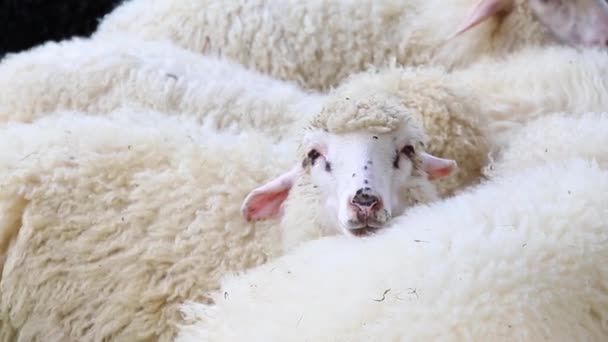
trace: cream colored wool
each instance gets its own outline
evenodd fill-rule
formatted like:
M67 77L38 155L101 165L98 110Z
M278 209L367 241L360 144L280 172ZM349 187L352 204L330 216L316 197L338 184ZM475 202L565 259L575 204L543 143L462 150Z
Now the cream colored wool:
M608 118L608 113L586 113L578 118L566 113L558 113L531 121L513 135L509 143L484 170L484 175L489 178L504 177L518 172L523 169L534 167L555 161L579 157L595 161L604 169L608 169Z
M475 114L486 117L494 141L499 145L504 145L510 140L509 135L530 120L556 112L564 112L574 116L580 115L586 112L604 112L608 106L608 52L597 49L577 49L566 47L553 47L547 48L531 47L503 58L485 59L466 69L455 71L450 77L452 91L466 91L461 97L468 97L478 108Z
M0 102L0 122L15 121L31 122L37 118L58 111L81 111L97 115L105 115L127 104L132 108L157 111L172 115L193 117L202 122L208 121L217 128L238 130L251 128L279 137L301 116L307 117L319 110L322 98L320 94L304 91L293 84L277 80L246 69L235 63L222 59L197 55L166 42L150 42L124 37L116 37L108 41L98 41L86 39L75 39L58 43L51 42L28 51L7 57L0 65L0 88L4 90Z
M428 148L429 152L459 161L459 169L456 173L439 181L438 186L443 195L453 193L479 181L483 168L489 161L487 157L497 153L511 141L511 135L530 121L557 112L566 112L570 116L575 117L591 111L602 112L608 107L608 54L598 49L577 49L566 47L531 47L503 58L486 58L468 68L450 72L440 67L403 67L391 66L353 75L348 78L336 89L336 93L357 98L363 94L377 92L393 94L403 102L421 122L429 137Z
M102 21L95 36L112 40L116 33L128 33L150 40L167 39L183 47L200 53L225 56L251 68L284 80L292 80L307 88L328 89L350 74L363 70L369 65L381 66L391 59L405 65L438 64L451 68L467 65L483 55L500 55L517 50L523 46L544 44L555 40L533 16L525 0L517 0L514 10L503 19L493 19L450 41L448 37L458 29L475 4L475 0L408 0L351 1L301 0L257 0L251 1L227 0L131 0L119 7Z
M91 115L105 115L125 105L142 110L153 110L177 116L191 117L217 128L231 131L254 130L267 134L278 140L287 139L297 133L298 128L321 108L328 96L312 92L306 92L291 84L249 71L232 62L193 54L168 43L142 41L137 38L117 38L110 41L77 39L60 43L51 43L11 57L0 64L0 87L6 90L0 100L0 124L13 121L27 122L65 110L86 112ZM425 129L430 133L429 150L436 155L446 155L464 165L455 174L438 181L441 195L448 195L471 184L479 178L479 168L485 164L486 147L477 127L457 106L439 104L451 97L432 83L434 78L425 83L419 77L412 86L398 95L406 99L402 102L411 109L411 114L420 119ZM362 99L374 94L366 84L360 84L362 90L353 99ZM362 83L372 83L378 80L366 79Z
M304 128L304 134L312 130L321 130L336 134L341 134L362 131L378 134L393 132L402 127L407 127L408 136L414 143L418 151L425 151L422 145L428 141L428 137L407 110L398 100L392 97L379 94L363 99L343 99L335 97L328 100L320 112L311 119L309 125ZM329 221L320 215L323 211L322 194L324 190L316 186L311 186L310 165L304 167L305 172L299 176L292 188L284 204L284 214L281 221L282 243L284 252L289 252L304 242L335 234L336 229L334 221ZM428 180L425 174L420 174L420 160L416 160L415 166L407 187L403 191L407 200L406 207L413 207L422 203L428 203L439 200L437 183ZM308 152L306 145L300 144L298 152L303 160Z
M293 135L299 126L320 108L326 97L319 94L307 94L295 86L244 70L237 65L207 57L200 57L165 44L150 42L144 44L124 37L122 42L84 41L78 40L61 44L52 44L15 56L0 65L0 83L6 91L0 99L0 119L7 121L29 121L57 110L71 110L88 111L92 114L107 113L124 104L131 104L139 108L165 111L175 115L192 116L203 122L208 121L217 127L234 131L253 129L273 136L278 140ZM352 98L362 98L376 92L396 93L422 123L429 136L428 152L456 160L461 165L456 173L438 182L441 195L450 195L478 181L489 151L487 136L491 137L492 151L508 142L510 133L529 120L558 110L576 114L587 111L601 111L608 107L608 83L608 57L604 51L593 49L578 50L565 47L540 48L532 47L504 58L483 60L468 68L450 73L440 68L389 67L351 75L338 88L338 97L342 89L353 93ZM179 77L183 81L177 82L168 75ZM244 81L234 82L238 74ZM488 126L488 134L479 131ZM175 61L182 57L186 64Z
M490 143L484 127L488 124L483 116L471 114L477 112L476 104L472 100L472 95L464 92L451 82L450 75L440 68L431 68L391 67L353 75L347 79L333 92L333 97L346 97L359 98L371 93L391 94L411 111L412 115L424 129L428 137L426 146L429 153L456 160L459 167L453 174L435 181L441 196L449 196L474 184L480 180L482 168L487 164L487 156L490 152Z
M316 216L313 204L320 202L318 188L312 184L306 171L301 174L288 197L280 230L278 219L247 223L241 216L241 203L249 191L300 163L304 156L296 155L297 145L288 141L276 145L272 139L253 132L236 135L216 132L213 128L203 127L193 120L125 108L102 118L80 113L59 113L28 124L10 124L0 132L0 286L0 341L138 341L143 340L170 341L175 332L176 306L186 300L209 301L208 291L217 290L219 276L259 265L304 241L337 232L322 225L324 218ZM406 114L383 101L384 107L370 107L367 115L341 113L341 121L331 120L334 124L349 122L352 126L345 129L361 129L372 117L378 130L408 124ZM436 200L436 194L430 182L421 176L404 190L411 199L410 205ZM326 113L321 111L308 129L329 129ZM411 125L412 139L423 139L417 126ZM376 108L386 108L382 114Z
M0 133L0 262L0 341L171 341L175 332L176 308L183 300L209 301L208 291L216 289L220 275L263 263L279 251L281 242L276 220L247 223L240 215L240 203L247 193L261 182L280 173L293 162L290 144L276 145L269 139L255 135L234 136L213 134L212 130L201 128L194 122L183 122L158 114L131 115L125 110L112 118L65 114L41 119L30 125L11 125ZM256 147L244 149L242 144Z
M184 306L185 323L176 342L215 341L456 341L606 341L608 337L608 187L608 171L599 169L594 163L582 160L570 160L530 169L481 186L475 190L441 202L411 210L383 233L369 238L354 240L336 236L308 243L292 253L249 271L244 275L226 277L215 296L216 306L189 303Z

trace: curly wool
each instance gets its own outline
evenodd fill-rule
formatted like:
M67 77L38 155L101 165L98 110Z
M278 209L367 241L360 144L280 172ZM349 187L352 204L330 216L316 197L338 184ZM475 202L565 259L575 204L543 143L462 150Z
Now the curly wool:
M427 138L421 126L412 117L408 108L402 105L398 99L392 96L380 93L355 99L348 98L338 93L329 96L322 109L299 134L305 135L313 130L327 131L334 134L349 133L359 131L382 134L400 129L404 130L410 144L415 146L416 155L412 157L414 165L412 177L405 190L406 207L413 207L420 204L429 203L439 199L435 185L427 180L427 176L422 169L419 153L425 151L425 143ZM291 190L290 194L284 204L284 214L281 220L282 242L283 250L286 254L305 242L336 234L334 227L328 227L318 213L322 211L322 190L313 185L309 175L305 172L299 176ZM309 151L307 143L301 143L298 147L298 158L303 160Z
M18 336L29 341L66 340L145 340L170 341L176 330L177 306L186 299L210 303L209 291L217 290L221 276L262 264L303 242L337 232L324 230L313 206L321 197L305 174L298 178L287 199L284 218L248 223L240 214L241 203L248 192L298 164L295 144L288 141L278 144L261 133L230 134L217 132L194 121L151 112L140 112L127 107L102 118L79 113L59 113L28 124L10 124L0 132L0 273L0 341L12 341ZM424 188L418 181L407 189L411 206L435 200L437 196L429 182Z
M368 97L360 97L356 98L342 97L337 99L331 98L326 100L320 112L312 118L310 125L315 128L325 130L329 132L337 134L364 130L380 134L394 131L409 124L411 120L406 108L393 98L379 94L374 94Z
M459 169L452 175L440 180L438 184L440 192L445 195L457 192L483 179L482 169L490 161L489 156L498 152L512 140L511 136L528 122L555 112L564 112L573 117L589 112L601 112L608 108L608 97L601 94L608 94L608 61L605 51L596 48L584 49L553 46L549 47L531 47L501 58L484 58L470 67L449 72L443 67L406 67L392 66L352 75L338 87L341 93L355 98L376 92L394 94L420 122L429 138L427 148L431 153L455 160L459 163Z
M240 215L240 204L249 191L262 182L281 173L294 163L290 144L277 145L262 135L238 135L218 134L201 127L194 121L184 121L161 114L124 109L112 116L93 117L75 113L65 113L37 120L34 124L9 125L0 134L0 341L133 341L137 340L172 341L178 316L177 306L185 300L210 301L209 291L216 290L221 276L261 264L280 253L281 241L277 220L246 222Z
M589 112L579 116L571 113L557 113L532 120L514 133L505 148L498 153L490 164L484 168L484 174L487 178L494 179L508 176L526 169L557 161L575 158L583 158L596 161L603 169L608 169L608 134L608 113L604 112L593 113Z
M401 107L405 109L425 134L425 149L432 154L458 161L458 168L453 174L435 181L441 196L448 196L479 182L482 175L481 170L487 163L487 156L490 151L490 144L484 128L486 123L483 117L471 114L477 110L472 96L468 93L466 88L460 89L457 83L451 82L450 74L440 67L392 67L378 69L371 69L366 72L352 75L335 90L336 96L348 97L353 99L362 98L371 94L383 94L399 101Z
M131 0L104 18L94 36L108 40L118 34L132 34L147 40L166 39L195 52L226 57L246 66L280 79L295 81L305 88L328 90L353 73L362 71L370 65L381 66L392 59L403 65L443 65L449 68L463 67L486 55L504 55L529 45L544 45L555 40L532 15L525 1L518 0L512 13L503 18L489 20L473 30L452 40L447 40L467 16L476 1L472 0L445 1L439 0L378 0L374 1L268 0L241 1L237 0Z
M214 294L215 305L185 304L186 321L181 328L177 342L214 341L390 341L539 341L543 340L606 341L608 313L608 221L608 173L592 161L575 159L532 168L486 184L456 197L412 210L397 220L383 233L364 239L328 238L311 242L289 254L240 275L223 279L221 291Z
M320 108L323 96L317 93L304 91L292 83L280 81L244 68L239 64L223 59L195 54L165 42L148 42L129 37L116 37L108 42L88 39L75 39L59 43L49 43L26 52L10 56L0 64L0 88L4 90L0 100L0 126L11 121L31 122L40 117L49 116L61 111L76 111L94 115L106 115L126 104L133 108L160 112L175 116L196 118L200 123L208 123L219 129L234 131L253 129L273 136L279 139L286 136L289 129L301 117L307 118Z
M452 72L449 77L450 89L459 92L462 99L468 98L475 108L472 114L485 120L488 130L492 132L492 143L499 149L511 140L511 133L517 131L528 121L557 112L564 112L574 116L587 112L604 112L608 106L608 67L608 59L605 51L597 48L577 49L566 47L552 46L550 47L531 47L507 56L484 59L468 68Z

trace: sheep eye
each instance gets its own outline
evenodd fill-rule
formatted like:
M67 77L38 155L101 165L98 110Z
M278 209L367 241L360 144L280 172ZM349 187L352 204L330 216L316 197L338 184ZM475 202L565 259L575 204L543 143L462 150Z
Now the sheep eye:
M393 161L393 166L395 169L399 169L400 154L399 151L396 150L396 152Z
M320 157L320 153L317 150L313 149L307 154L307 156L313 166L315 162L318 157Z
M331 169L331 164L328 162L327 161L325 165L325 169L327 172L331 172L332 168Z
M402 150L400 151L408 157L410 158L414 156L415 152L414 147L411 145L405 145Z

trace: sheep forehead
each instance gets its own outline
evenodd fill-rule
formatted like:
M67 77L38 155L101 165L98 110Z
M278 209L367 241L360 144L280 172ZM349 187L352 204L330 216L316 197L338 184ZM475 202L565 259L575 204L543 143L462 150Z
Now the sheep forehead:
M323 129L309 127L306 131L299 150L300 154L304 156L309 152L310 148L322 146L327 153L331 152L334 156L341 155L348 158L351 154L347 152L353 148L358 149L364 149L370 151L374 150L376 151L393 149L407 143L418 147L419 148L424 148L427 138L420 126L413 119L409 118L403 124L399 125L396 129L388 131L379 130L374 127L370 129L366 127L359 129L343 130L338 133Z
M365 98L357 99L344 96L327 102L319 113L311 120L310 127L314 129L320 129L330 133L338 134L350 132L365 131L378 134L391 132L395 131L404 126L412 125L412 117L407 109L397 101L387 96L376 95Z

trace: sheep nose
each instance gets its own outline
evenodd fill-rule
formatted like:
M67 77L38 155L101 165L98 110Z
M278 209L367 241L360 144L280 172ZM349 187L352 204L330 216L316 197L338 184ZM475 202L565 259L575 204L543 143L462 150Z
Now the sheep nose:
M366 218L372 214L378 211L382 208L382 202L379 197L368 188L364 188L357 190L356 194L352 197L351 202L352 206L356 209L358 216L361 215Z

